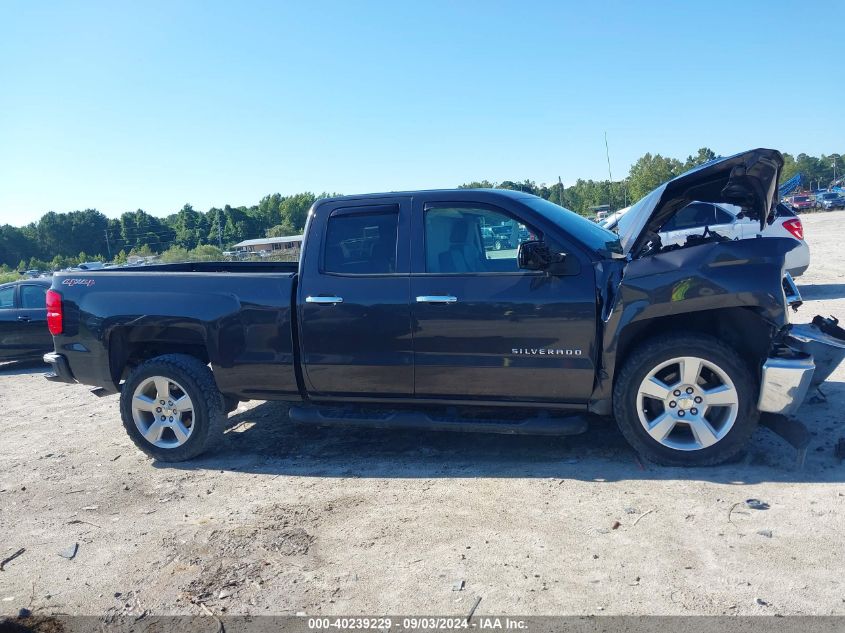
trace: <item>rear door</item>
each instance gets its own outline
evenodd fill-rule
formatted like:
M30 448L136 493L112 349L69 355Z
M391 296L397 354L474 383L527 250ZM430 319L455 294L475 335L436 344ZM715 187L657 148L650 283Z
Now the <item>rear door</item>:
M53 341L46 322L46 298L47 286L36 284L21 284L19 288L19 301L18 320L23 324L22 329L24 336L23 343L24 351L31 355L36 355L53 350Z
M20 356L23 334L23 323L18 320L16 285L12 285L0 286L0 358L8 359Z
M424 237L412 243L411 309L414 334L415 394L418 399L449 400L551 402L583 402L592 390L595 369L590 357L596 336L595 287L593 268L586 258L564 244L555 244L551 248L569 252L568 274L550 275L544 272L521 270L517 264L517 244L528 239L552 239L521 215L517 204L506 208L478 202L449 200L449 193L415 197L412 234ZM528 230L515 231L514 244L498 250L484 238L484 227L522 225Z
M310 395L316 399L378 399L411 397L413 393L413 356L409 301L409 243L408 220L410 204L407 197L334 201L318 206L310 220L298 294L300 348L305 383Z

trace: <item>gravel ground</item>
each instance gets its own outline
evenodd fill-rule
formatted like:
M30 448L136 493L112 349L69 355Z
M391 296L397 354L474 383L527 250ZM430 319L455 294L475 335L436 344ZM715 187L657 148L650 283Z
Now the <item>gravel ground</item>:
M845 544L845 471L832 452L835 441L844 435L845 368L838 369L824 388L828 402L807 402L799 415L814 434L804 470L795 468L795 452L767 430L759 429L744 460L724 467L683 470L641 464L612 425L595 425L588 434L569 439L295 428L287 420L283 403L244 403L230 418L231 427L216 453L184 465L155 464L135 449L121 428L116 397L97 399L83 386L46 383L38 366L0 366L0 559L26 548L0 572L0 615L28 607L39 613L97 614L196 614L205 609L234 614L466 614L480 596L477 614L845 614L842 556ZM799 283L807 301L793 320L810 320L816 313L845 316L845 257L840 238L845 228L845 211L803 216L814 263ZM742 502L753 497L769 503L767 510L749 510Z

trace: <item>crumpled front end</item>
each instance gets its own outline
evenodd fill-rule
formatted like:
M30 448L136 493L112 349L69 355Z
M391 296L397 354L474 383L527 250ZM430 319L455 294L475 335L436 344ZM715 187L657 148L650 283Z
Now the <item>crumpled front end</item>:
M758 405L759 411L784 415L794 414L802 404L809 389L823 383L845 358L845 332L836 318L816 316L810 324L787 325L780 335L779 340L773 347L773 351L763 364L761 385Z

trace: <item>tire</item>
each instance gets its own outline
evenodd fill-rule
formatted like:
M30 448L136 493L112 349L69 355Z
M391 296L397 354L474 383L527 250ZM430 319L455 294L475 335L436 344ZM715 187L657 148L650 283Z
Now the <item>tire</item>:
M120 400L121 415L124 427L135 445L150 457L163 462L177 462L191 459L210 449L223 434L226 418L224 398L217 388L211 369L196 358L180 354L168 354L146 361L132 371L123 385ZM160 400L163 384L167 384L166 395ZM147 437L157 438L156 444ZM141 429L146 429L147 438Z
M706 466L719 464L735 458L742 452L756 429L759 417L756 404L758 388L751 369L734 350L715 337L693 333L678 333L656 337L645 342L632 352L617 375L613 392L613 412L620 430L632 447L643 457L658 464L669 466ZM693 373L697 377L692 383L682 380L683 365L682 360L689 369L688 379ZM668 434L658 439L667 428ZM664 399L663 389L669 387ZM723 400L729 404L717 404Z

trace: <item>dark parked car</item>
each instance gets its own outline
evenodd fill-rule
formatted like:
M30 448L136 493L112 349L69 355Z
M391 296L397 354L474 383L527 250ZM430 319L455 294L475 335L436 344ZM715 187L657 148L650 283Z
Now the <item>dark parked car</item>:
M485 250L491 250L495 248L495 240L493 232L490 227L482 227L481 229L482 243Z
M399 192L320 199L310 209L300 263L207 262L57 274L48 295L48 322L56 350L44 358L54 367L51 379L100 386L99 394L120 392L121 418L130 437L144 452L162 461L193 458L224 434L226 415L245 399L294 401L288 413L296 423L561 435L587 431L589 414L613 417L630 444L645 457L668 465L717 464L740 454L763 415L795 414L811 386L825 380L845 355L845 333L834 320L817 317L812 324L789 323L789 308L801 299L785 270L785 254L799 245L788 238L731 240L714 233L663 246L657 233L676 209L692 201L738 204L762 229L773 210L783 158L776 150L757 149L705 164L662 185L628 210L613 233L543 198L508 190L460 190ZM510 252L484 249L481 227L526 225L532 238Z
M816 196L816 206L821 209L826 210L845 209L845 197L835 192L826 192Z
M494 244L493 246L495 250L510 249L516 248L516 244L514 244L513 229L511 225L507 224L506 225L494 226L491 229L494 239Z
M53 349L53 342L46 323L45 295L51 284L51 279L27 279L6 284L0 286L0 360L20 360L36 358Z

